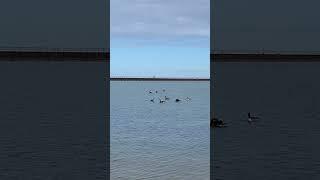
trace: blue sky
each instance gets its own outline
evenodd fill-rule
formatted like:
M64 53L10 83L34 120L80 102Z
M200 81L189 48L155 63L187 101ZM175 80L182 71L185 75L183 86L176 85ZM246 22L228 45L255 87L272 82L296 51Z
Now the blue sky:
M111 0L111 76L150 77L154 76L159 77L209 77L210 28L210 0L184 0L183 2L180 0Z

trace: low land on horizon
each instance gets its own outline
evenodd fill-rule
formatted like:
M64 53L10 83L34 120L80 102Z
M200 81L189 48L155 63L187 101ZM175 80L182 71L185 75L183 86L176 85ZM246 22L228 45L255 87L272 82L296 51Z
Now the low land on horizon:
M320 62L320 53L211 53L210 56L211 61L220 62Z
M115 81L210 81L210 79L208 78L195 78L187 77L189 78L173 77L111 77L110 80Z

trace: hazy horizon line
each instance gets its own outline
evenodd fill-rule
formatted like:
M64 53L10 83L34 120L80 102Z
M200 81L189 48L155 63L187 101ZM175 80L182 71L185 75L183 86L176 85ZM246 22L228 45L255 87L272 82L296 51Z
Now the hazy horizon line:
M166 76L110 76L111 80L113 77L113 79L120 78L126 78L131 79L129 78L136 79L210 79L210 77L194 77L196 76L189 77L173 76L175 77L170 76L172 77Z

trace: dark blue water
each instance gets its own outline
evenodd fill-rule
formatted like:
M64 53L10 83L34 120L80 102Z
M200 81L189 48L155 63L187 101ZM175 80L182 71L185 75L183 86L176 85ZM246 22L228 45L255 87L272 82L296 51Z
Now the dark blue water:
M250 180L263 179L267 180L274 179L280 180L295 179L299 180L304 179L315 180L320 178L320 147L319 143L320 135L320 85L319 81L320 73L320 63L216 63L215 67L216 75L216 87L214 90L214 111L217 116L223 118L230 126L226 128L214 129L214 175L215 179L234 180L243 179ZM262 118L251 125L247 121L247 112L251 112Z
M209 82L198 82L194 81L186 82L130 81L132 82L125 81L121 82L115 81L111 81L111 88L111 179L209 179L209 161L210 153L209 144L210 140L209 129ZM165 95L171 99L163 103L159 103L158 98L164 99ZM148 90L159 90L157 94L153 93L149 95ZM174 102L176 98L183 100L178 103ZM150 102L151 98L155 98L155 102ZM189 96L191 100L185 100ZM165 92L161 91L165 88Z
M107 67L106 63L97 63L79 62L75 63L61 62L0 62L0 179L5 180L25 180L86 179L106 179L106 104L108 100L106 94L106 84L104 77Z

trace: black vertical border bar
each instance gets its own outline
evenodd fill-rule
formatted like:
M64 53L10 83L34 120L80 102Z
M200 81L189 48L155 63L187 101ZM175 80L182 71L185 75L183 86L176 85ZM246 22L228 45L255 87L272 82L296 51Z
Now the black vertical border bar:
M105 21L106 29L106 41L107 51L106 56L105 85L105 91L106 95L105 100L105 105L106 111L105 120L106 126L105 124L106 129L105 136L106 140L105 144L106 150L106 171L105 169L106 175L106 180L110 180L110 0L106 0L106 23Z

